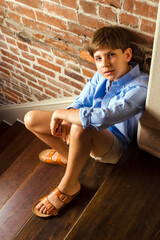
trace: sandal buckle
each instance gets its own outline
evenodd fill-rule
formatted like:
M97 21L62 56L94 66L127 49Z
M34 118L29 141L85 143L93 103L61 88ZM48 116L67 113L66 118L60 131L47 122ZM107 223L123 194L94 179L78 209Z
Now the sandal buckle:
M59 197L59 200L63 202L65 202L67 200L67 196L63 194L62 193Z

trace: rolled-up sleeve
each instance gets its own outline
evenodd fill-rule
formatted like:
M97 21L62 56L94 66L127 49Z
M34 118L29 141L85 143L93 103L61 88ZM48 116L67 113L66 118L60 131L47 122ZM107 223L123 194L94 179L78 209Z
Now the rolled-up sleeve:
M80 117L82 124L83 128L95 128L98 130L104 129L113 125L124 121L138 113L144 109L146 96L147 92L147 88L143 86L137 86L133 87L125 93L126 88L121 94L124 97L119 98L116 95L107 103L105 96L103 100L102 99L101 107L97 108L92 107L90 108L85 107L81 108L80 109Z

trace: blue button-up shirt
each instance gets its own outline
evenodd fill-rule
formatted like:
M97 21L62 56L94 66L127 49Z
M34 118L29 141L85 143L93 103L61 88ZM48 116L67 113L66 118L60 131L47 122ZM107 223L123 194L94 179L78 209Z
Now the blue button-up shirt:
M139 66L140 65L136 65L126 74L116 81L113 81L111 86L109 90L110 81L105 78L97 71L93 77L87 84L84 88L81 93L76 99L68 108L80 109L80 117L82 124L83 128L95 128L98 130L109 128L112 133L118 138L121 144L123 150L125 150L130 142L133 138L137 131L138 121L144 110L145 106L145 102L147 91L148 75L140 71Z

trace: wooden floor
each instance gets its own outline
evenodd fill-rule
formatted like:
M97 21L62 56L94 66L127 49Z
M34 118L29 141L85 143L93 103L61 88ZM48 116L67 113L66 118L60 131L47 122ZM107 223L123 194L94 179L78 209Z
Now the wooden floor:
M38 159L38 153L48 147L28 131L23 124L17 122L11 127L3 123L0 126L0 226L0 239L9 240L13 239L16 240L60 240L64 239L69 240L92 240L96 239L105 240L160 240L160 160L138 149L136 143L132 143L118 164L114 166L103 164L96 162L92 159L89 160L82 173L80 179L83 187L79 196L74 199L72 203L62 210L58 216L50 219L41 219L32 214L31 207L36 201L50 192L55 187L56 187L64 174L65 168L57 166L52 166L42 163Z

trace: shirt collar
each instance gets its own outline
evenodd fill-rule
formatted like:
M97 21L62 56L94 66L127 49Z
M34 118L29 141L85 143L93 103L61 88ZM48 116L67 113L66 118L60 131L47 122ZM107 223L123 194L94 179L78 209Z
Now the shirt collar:
M140 75L140 71L139 64L131 63L129 64L133 67L132 68L128 73L123 76L118 80L117 81L113 81L112 85L118 85L123 86L129 82L134 78ZM109 86L109 81L107 81L107 86Z

